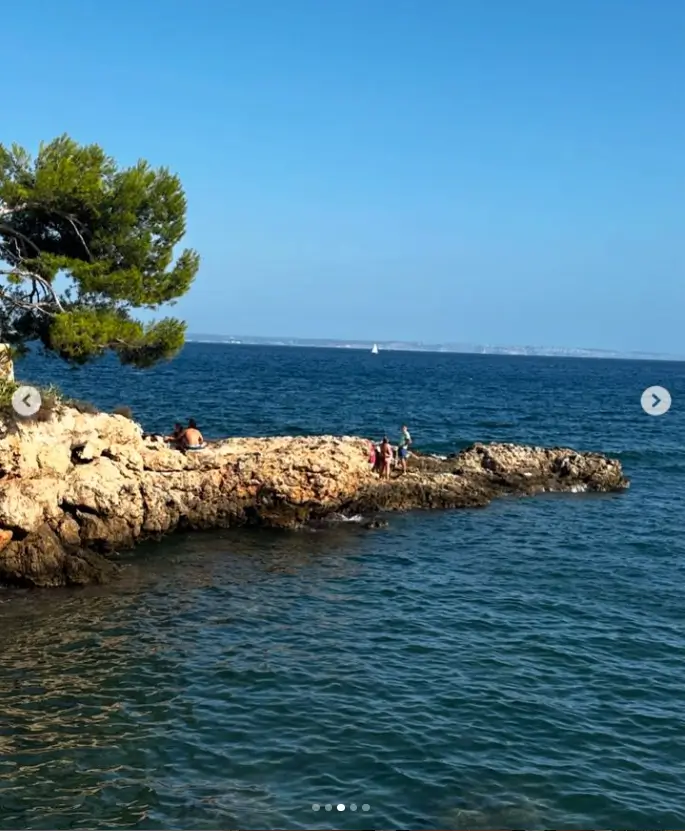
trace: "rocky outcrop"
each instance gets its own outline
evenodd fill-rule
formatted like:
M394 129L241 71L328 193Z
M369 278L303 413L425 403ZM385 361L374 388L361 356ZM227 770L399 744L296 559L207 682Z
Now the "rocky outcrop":
M192 455L169 449L160 440L145 438L136 424L122 416L84 414L64 408L49 421L6 425L0 436L0 582L19 585L54 586L104 581L117 571L111 555L140 541L181 529L203 529L250 525L293 529L337 513L373 515L392 510L483 506L502 494L532 494L547 491L614 491L628 487L619 462L597 454L499 444L474 446L450 458L412 456L407 474L383 482L369 469L367 440L350 437L303 437L227 439Z
M14 367L11 348L8 344L0 343L0 381L13 382L14 380Z

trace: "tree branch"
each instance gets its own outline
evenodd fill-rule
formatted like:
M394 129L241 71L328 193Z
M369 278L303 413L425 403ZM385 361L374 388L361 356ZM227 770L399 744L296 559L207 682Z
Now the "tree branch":
M56 317L56 313L45 308L54 305L51 303L43 303L26 301L6 292L1 286L0 288L0 298L10 305L22 310L29 311L37 311L50 317Z
M8 234L20 239L33 248L36 253L40 255L41 250L31 239L15 229L12 226L0 223L0 231Z
M88 246L73 217L60 211L54 210L53 212L58 215L61 216L69 222L80 241L90 261L93 262L93 257Z
M16 276L31 280L33 282L34 290L32 290L30 297L33 297L36 284L40 285L48 296L52 298L49 304L32 304L35 305L52 305L57 307L58 311L64 313L65 311L57 294L49 281L31 272L18 269L10 270L0 269L0 275L11 276ZM7 298L7 294L3 295Z
M49 213L52 213L67 220L81 243L90 261L93 262L93 256L79 228L75 219L70 215L55 208L44 206L44 210ZM40 253L40 249L28 238L12 227L3 223L0 226L0 230L18 237L30 245L36 252ZM13 208L5 206L0 206L0 218L17 213L32 207L28 202Z
M25 209L28 205L21 205L16 207L12 207L4 206L0 205L0 217L20 212Z
M22 253L19 247L19 244L17 238L13 236L12 238L12 242L14 245L15 251L15 255L19 261L22 259Z

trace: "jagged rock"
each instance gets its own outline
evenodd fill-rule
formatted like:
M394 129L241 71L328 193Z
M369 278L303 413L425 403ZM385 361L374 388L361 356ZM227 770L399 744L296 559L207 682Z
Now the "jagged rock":
M101 456L105 446L104 442L97 439L88 439L82 444L77 444L72 450L72 458L75 462L86 463L90 462Z
M29 479L13 478L5 484L0 484L0 528L15 530L25 533L29 533L46 521L58 519L61 514L59 502L64 488L64 481L53 477L45 477Z
M6 583L39 587L52 587L68 585L85 585L104 582L113 577L118 571L117 567L107 559L87 550L71 550L66 548L48 525L42 525L23 539L9 544L0 554L0 579Z
M101 555L177 529L207 529L249 524L294 529L338 513L372 515L391 510L478 507L505 493L532 494L544 491L613 491L628 487L619 462L597 454L503 444L477 444L452 457L411 456L407 474L383 482L369 469L367 440L353 437L294 437L234 439L213 443L201 452L183 454L144 434L139 427L124 416L91 415L65 409L49 422L28 422L9 426L0 439L0 582L42 586L100 582L116 572L116 567ZM384 527L386 521L374 518L365 527Z
M72 515L65 514L57 525L56 530L57 535L64 546L69 547L81 547L81 529L79 524Z
M65 445L59 445L47 444L38 451L36 455L36 462L39 469L47 474L53 474L59 476L65 475L71 465L71 460L69 450Z
M13 537L13 532L9 530L0 530L0 552L9 544Z
M488 445L476 444L453 456L443 459L434 456L414 457L409 461L409 469L433 474L444 473L469 477L487 475L487 482L505 484L518 487L527 492L545 490L568 490L564 479L572 479L576 490L584 486L587 491L610 491L624 489L627 485L620 462L595 453L579 453L570 449L532 447L501 443Z

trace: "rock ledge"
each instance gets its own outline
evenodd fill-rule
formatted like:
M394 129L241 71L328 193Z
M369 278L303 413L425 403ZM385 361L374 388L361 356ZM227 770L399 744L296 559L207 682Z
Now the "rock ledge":
M161 442L144 438L136 424L123 416L83 414L66 408L50 422L0 426L0 583L30 586L83 585L108 579L118 570L108 555L142 540L182 529L204 529L251 525L293 529L335 514L374 514L385 511L486 506L496 496L561 491L617 492L629 486L619 462L597 454L504 444L475 445L450 458L414 456L407 474L384 483L370 471L366 439L333 436L227 439L193 455L167 449Z

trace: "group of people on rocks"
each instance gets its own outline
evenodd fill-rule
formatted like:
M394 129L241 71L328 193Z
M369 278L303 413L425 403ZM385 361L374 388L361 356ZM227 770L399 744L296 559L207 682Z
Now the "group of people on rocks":
M164 437L171 446L184 451L195 451L203 449L206 446L205 441L194 419L190 419L186 427L178 421L175 425L172 434Z
M403 425L401 435L396 451L391 444L387 436L384 436L380 444L370 443L369 461L374 471L378 473L381 478L389 479L393 468L399 468L402 474L407 472L407 461L412 440L410 433L406 425Z
M369 442L369 461L374 471L378 473L381 478L390 479L392 468L399 469L401 473L406 473L409 449L412 444L412 438L407 426L403 424L400 439L395 451L386 435L380 443ZM205 440L194 419L190 419L186 427L178 421L174 426L173 432L163 438L170 446L183 451L197 451L206 448Z

